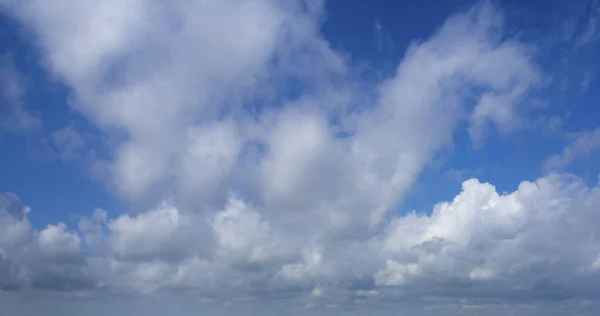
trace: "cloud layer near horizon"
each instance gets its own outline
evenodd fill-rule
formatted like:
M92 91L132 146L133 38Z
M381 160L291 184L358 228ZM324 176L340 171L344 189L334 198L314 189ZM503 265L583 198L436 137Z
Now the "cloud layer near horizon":
M77 155L95 177L121 198L135 206L139 212L110 218L102 209L81 220L77 228L57 224L40 231L33 230L27 219L28 209L13 195L0 195L0 286L5 289L35 288L80 291L143 292L186 290L208 299L292 300L307 305L318 303L381 302L416 296L570 298L596 294L600 264L596 207L600 201L600 189L572 176L554 173L532 182L523 182L513 193L501 194L490 184L468 179L454 201L437 203L430 214L395 215L394 208L401 203L421 172L440 150L452 146L453 134L464 122L473 144L482 145L489 127L506 134L524 127L526 119L521 101L542 82L543 73L535 63L535 46L505 37L502 15L487 1L449 18L430 38L411 44L393 76L379 82L363 82L346 56L332 49L318 31L323 17L321 3L293 1L171 1L113 0L98 2L70 0L16 2L0 0L0 6L23 24L42 49L46 68L72 91L73 107L98 129L107 149L102 155L85 144L74 128L65 127L54 134L78 139Z

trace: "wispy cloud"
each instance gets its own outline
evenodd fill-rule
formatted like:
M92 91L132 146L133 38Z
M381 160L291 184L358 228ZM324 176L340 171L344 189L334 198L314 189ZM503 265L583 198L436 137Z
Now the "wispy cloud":
M381 51L383 49L384 41L384 35L385 37L384 31L381 24L379 20L375 20L374 25L374 31L375 43L377 50Z
M600 33L597 31L600 26L600 1L594 0L596 1L591 2L590 5L587 18L587 22L583 31L583 32L576 36L575 40L575 44L578 48L586 45L600 38Z
M23 100L25 94L26 88L25 80L10 55L0 56L0 129L14 133L23 134L28 134L40 132L42 124L41 120L28 111Z
M597 128L596 130L571 134L571 143L563 149L561 153L554 154L548 158L544 164L545 170L550 170L565 167L572 163L578 159L588 157L592 154L600 150L600 128Z

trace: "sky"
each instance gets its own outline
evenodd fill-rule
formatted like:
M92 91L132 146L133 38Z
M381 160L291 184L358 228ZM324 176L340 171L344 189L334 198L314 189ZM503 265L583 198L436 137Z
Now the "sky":
M0 0L0 316L9 315L289 315L598 315L600 307L600 1L506 1L181 0L165 1L143 0Z

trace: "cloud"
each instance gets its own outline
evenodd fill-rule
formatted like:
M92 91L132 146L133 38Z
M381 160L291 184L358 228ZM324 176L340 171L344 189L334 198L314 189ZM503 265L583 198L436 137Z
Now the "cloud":
M58 154L62 160L67 161L77 158L79 156L79 152L85 145L84 137L77 131L73 125L68 125L64 127L56 130L52 133L51 137L53 145L57 148Z
M380 54L384 54L385 58L389 58L394 49L394 40L392 36L389 32L384 26L379 19L375 19L373 26L373 33L375 48Z
M588 19L584 31L576 37L575 41L575 45L578 47L584 46L598 39L598 28L600 24L600 4L597 0L589 3L589 12L587 16Z
M221 300L246 295L260 301L270 291L300 291L305 296L343 303L353 295L376 302L396 297L435 296L471 297L478 300L500 298L504 300L535 299L571 299L595 294L600 253L597 236L600 232L595 225L599 220L594 207L600 200L600 187L589 187L579 178L564 174L552 174L532 182L522 182L514 192L501 194L490 184L471 179L464 182L462 191L451 201L438 203L430 215L414 213L395 217L375 236L359 240L344 240L331 244L300 240L273 227L255 211L233 197L227 209L213 216L211 236L186 238L191 232L183 224L197 221L199 215L182 212L167 206L133 217L124 214L107 222L99 210L91 220L99 225L106 252L86 259L94 274L102 277L105 286L115 289L149 292L172 289L186 289ZM66 231L64 224L52 225L40 232L32 231L26 219L26 209L16 203L14 195L3 195L3 231L22 232L8 234L1 239L5 260L19 258L18 267L37 278L44 278L47 272L41 264L80 267L80 238L73 232ZM15 254L16 249L36 249L36 253ZM296 303L297 295L280 297ZM25 282L16 275L5 280ZM41 286L33 280L26 284ZM82 228L81 234L91 231ZM7 225L7 215L12 221Z
M285 115L273 114L274 125L284 129L285 120L341 115L344 123L348 107L333 100L338 94L346 101L357 96L352 90L336 88L337 77L344 76L348 67L343 57L330 49L327 43L318 33L319 9L302 9L302 3L280 4L272 1L176 2L168 4L144 1L111 1L95 6L72 0L63 2L51 9L35 1L11 8L13 13L33 29L45 50L50 70L71 88L76 99L75 107L108 134L117 131L126 137L115 143L107 171L117 192L130 201L139 202L161 194L166 188L188 197L192 196L189 187L215 199L212 203L223 203L226 195L219 192L233 185L231 176L240 161L240 149L255 141L269 149L265 161L277 156L276 138L265 137L272 131L266 123L266 105L259 113L259 126L242 110L249 99L259 98L260 102L269 102L264 97L285 88L271 81L283 76L300 79L307 86L320 82L322 94L307 97L309 112L284 110ZM349 143L332 138L339 156L349 154L348 168L364 168L366 164L383 163L381 168L396 169L395 157L399 157L414 165L403 180L394 180L407 187L431 154L450 140L426 134L419 149L406 142L386 153L388 161L359 161L379 148L367 148L371 137L377 137L380 148L388 141L381 134L403 133L408 138L419 133L418 127L439 123L438 135L449 135L456 124L464 97L457 84L484 89L471 116L471 135L478 143L488 122L505 131L513 129L519 120L514 106L536 79L538 75L527 46L513 41L499 41L492 33L502 25L499 16L488 5L481 5L467 14L450 19L439 32L426 42L412 45L395 77L383 83L380 96L371 102L376 108L361 114L356 123L342 125L342 130L356 135ZM226 137L209 149L220 154L218 165L191 164L197 158L199 142L212 134ZM321 153L309 153L318 161L320 155L335 159L331 148ZM235 120L218 120L218 114L228 110ZM325 126L318 137L331 137L331 126ZM259 130L256 139L247 139L248 129ZM221 15L227 15L234 23L221 23ZM404 122L416 113L414 122ZM389 197L389 204L396 202L397 198ZM449 103L438 107L442 99ZM370 130L382 120L382 126ZM390 208L386 205L372 208Z
M358 300L383 303L417 295L516 299L511 293L546 298L569 296L566 289L593 289L597 252L594 208L600 192L567 175L555 174L530 182L523 182L514 193L500 195L492 185L469 179L454 201L438 203L430 215L393 213L439 150L452 146L453 134L464 123L474 144L482 144L490 128L506 134L522 127L527 118L518 108L531 90L538 86L542 72L535 63L535 47L504 36L502 15L487 1L449 18L430 38L412 42L393 76L379 82L362 82L354 77L351 61L330 47L319 31L324 9L320 2L240 1L90 1L68 0L52 3L36 0L11 5L5 0L0 6L35 33L47 70L66 84L74 100L71 106L99 129L110 148L105 160L98 162L110 187L138 211L109 218L102 209L79 221L77 233L60 223L39 231L32 230L25 215L6 215L11 240L1 247L8 272L24 268L34 279L11 275L7 280L25 287L94 288L103 293L190 293L231 305L243 300L293 301L301 307L321 302L337 306ZM54 143L66 155L88 145L69 127L53 134Z
M563 149L561 153L554 154L547 159L544 164L544 168L548 170L561 168L569 165L578 159L588 157L600 149L600 128L592 131L577 133L571 135L571 143Z
M67 231L65 224L49 225L44 229L39 231L33 230L27 218L30 209L22 205L16 195L9 193L0 193L0 288L7 290L25 288L49 289L54 290L80 290L94 287L94 281L86 265L86 259L81 250L81 239L76 233Z
M380 24L379 20L375 20L374 25L374 31L375 43L377 50L382 50L383 48L383 37L384 35L381 23Z
M591 82L593 78L593 76L592 72L588 70L588 71L585 72L581 82L581 88L582 92L586 92L588 89Z
M577 296L583 288L590 290L594 288L585 278L596 278L595 273L589 274L593 269L598 245L595 237L598 232L589 224L598 220L592 206L599 197L597 187L587 188L581 179L566 175L552 174L533 182L522 182L517 191L507 194L498 194L493 186L473 179L463 182L463 190L453 201L437 204L431 216L412 214L392 221L382 247L388 255L397 256L397 260L388 260L385 268L376 273L376 280L383 285L406 285L416 291L425 284L441 283L440 291L458 291L457 286L472 296L497 295L503 292L516 291L528 296L555 295L559 297Z
M0 129L13 133L22 134L30 134L40 131L42 124L41 120L29 112L26 108L23 99L26 87L24 79L19 71L10 55L0 56Z

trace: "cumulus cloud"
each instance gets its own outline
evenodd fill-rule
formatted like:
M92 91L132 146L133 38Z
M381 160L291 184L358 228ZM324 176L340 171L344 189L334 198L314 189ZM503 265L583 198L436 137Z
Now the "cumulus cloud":
M17 216L6 206L6 235L1 240L3 269L13 282L35 287L37 283L12 271L17 267L40 279L47 275L47 266L34 263L32 257L57 268L44 284L86 279L85 285L117 292L165 292L183 290L231 304L231 298L292 299L309 305L322 300L332 303L387 301L416 294L497 297L513 292L548 297L555 294L566 295L568 288L593 289L598 257L594 206L599 201L600 189L586 187L579 179L557 174L521 184L515 192L502 195L490 184L468 179L454 201L437 204L431 215L412 213L401 217L393 212L437 152L452 145L453 132L464 122L473 142L480 145L491 128L506 133L522 128L523 117L518 105L539 82L542 73L535 63L535 47L504 36L502 15L487 1L448 19L430 38L412 42L393 76L380 82L362 82L354 76L351 61L331 48L318 31L323 17L323 3L296 1L174 1L112 0L93 3L79 0L10 2L0 0L0 6L32 31L44 53L43 64L71 90L74 107L113 144L101 165L110 187L139 211L110 218L101 210L79 221L77 233L62 224L52 225L41 231L32 230L24 214ZM67 152L85 146L71 129L56 131L53 140ZM90 254L82 258L81 248Z
M382 232L363 240L344 240L329 243L300 240L273 227L254 210L239 200L231 198L227 208L210 218L213 229L209 236L186 239L185 218L178 210L167 206L133 217L125 214L107 222L101 211L85 221L95 222L101 228L104 248L94 248L101 256L87 258L87 262L104 285L117 289L147 292L172 289L187 289L222 300L247 295L255 300L269 291L278 291L282 298L291 299L293 294L345 303L354 296L375 302L396 297L421 295L515 299L519 297L572 299L585 294L594 295L600 271L600 249L597 224L599 220L595 207L600 201L600 187L589 187L578 177L562 174L551 174L532 182L522 182L514 192L501 194L490 184L471 179L464 182L462 191L453 200L437 204L430 215L415 213L394 217ZM33 231L26 219L26 212L13 195L3 195L2 246L4 273L13 273L3 277L5 287L11 282L24 286L42 286L35 278L47 278L47 265L53 264L62 267L81 268L80 239L75 233L66 231L64 224L52 225L39 232ZM69 271L61 270L54 276L56 281L72 276ZM89 227L80 229L81 234L90 231Z
M0 287L5 290L9 289L32 288L60 290L79 290L93 287L94 283L91 275L87 269L85 257L81 251L81 238L75 233L67 230L65 224L49 225L44 229L39 231L32 229L27 217L30 209L22 205L20 201L15 194L7 193L0 193Z
M430 215L411 214L392 221L383 243L384 252L399 260L388 260L385 268L376 273L377 283L387 285L408 284L416 280L445 281L449 291L458 284L467 285L466 291L476 290L481 295L506 290L532 295L548 293L565 296L573 295L591 285L585 279L598 277L593 272L598 243L597 238L598 231L590 224L598 220L593 207L599 197L597 187L589 188L577 177L558 174L552 174L532 182L522 182L516 191L508 194L499 194L492 185L473 179L463 182L463 191L451 201L438 204Z

